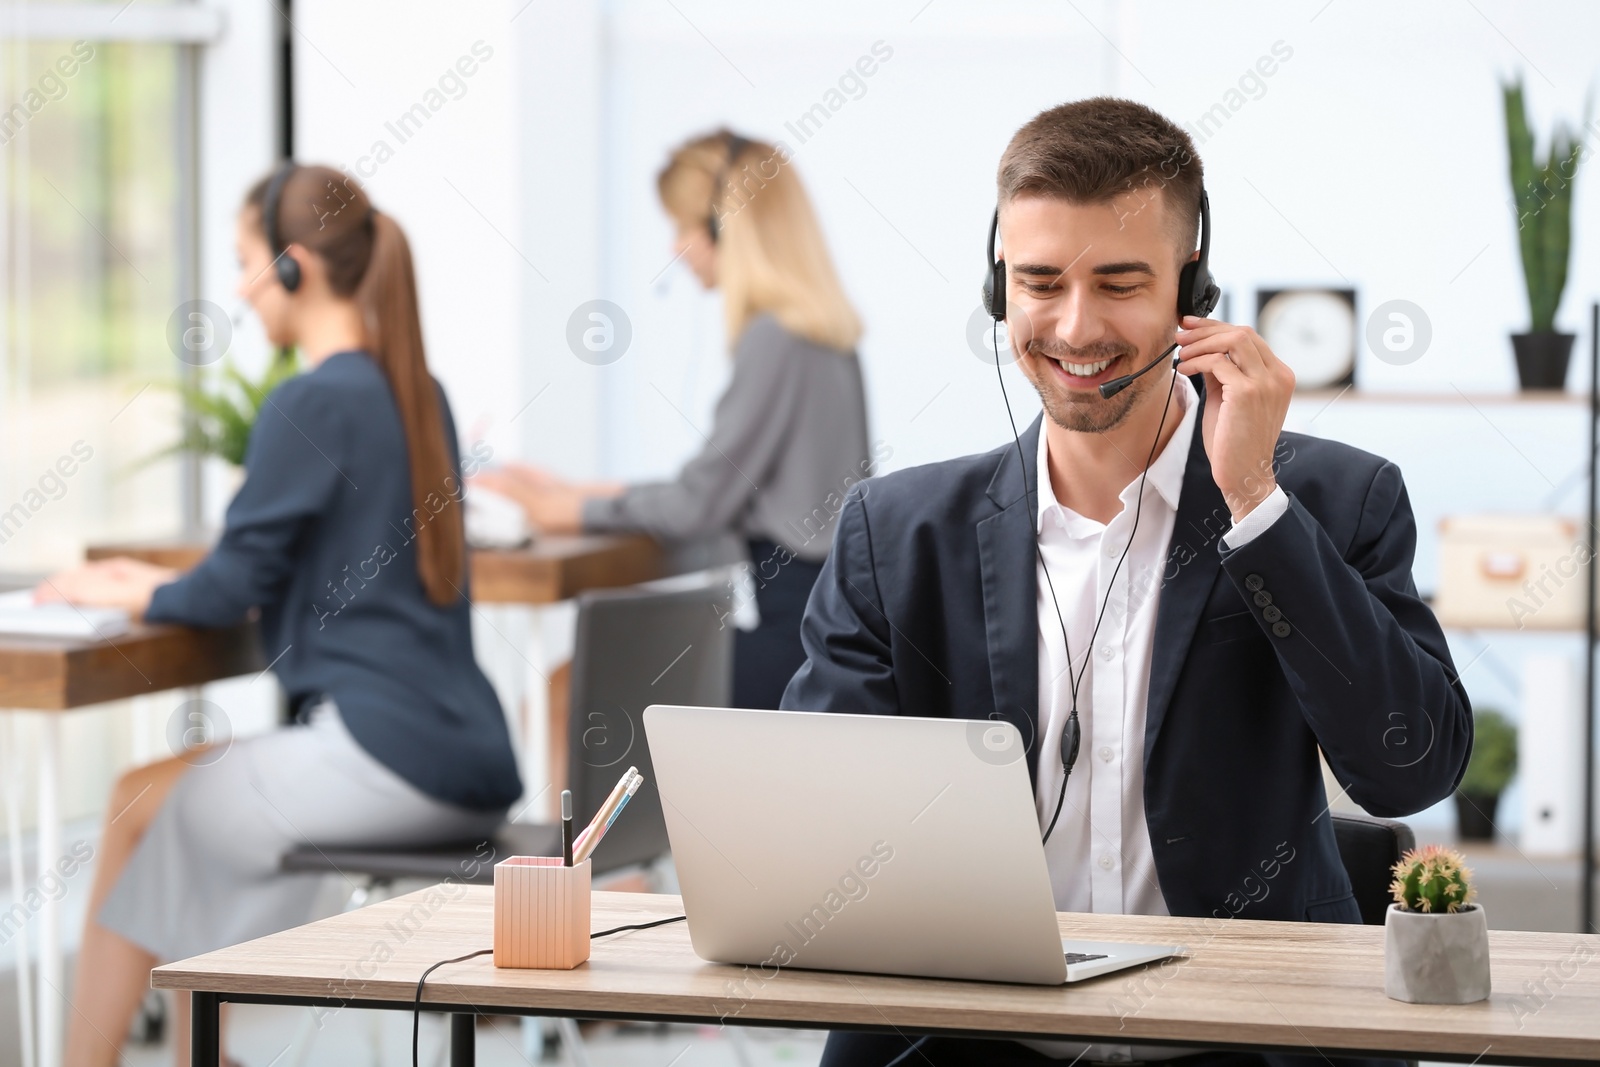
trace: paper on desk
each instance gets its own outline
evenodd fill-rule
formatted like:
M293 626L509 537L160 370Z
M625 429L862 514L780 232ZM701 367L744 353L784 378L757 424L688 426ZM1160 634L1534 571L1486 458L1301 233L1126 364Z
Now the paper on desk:
M522 506L510 498L478 485L468 485L465 495L465 538L470 547L488 549L504 549L519 548L529 544L534 538L534 531L528 526Z
M119 608L90 607L76 606L64 603L34 604L32 590L25 589L0 594L0 634L9 635L92 638L109 638L125 633L130 629L129 612Z

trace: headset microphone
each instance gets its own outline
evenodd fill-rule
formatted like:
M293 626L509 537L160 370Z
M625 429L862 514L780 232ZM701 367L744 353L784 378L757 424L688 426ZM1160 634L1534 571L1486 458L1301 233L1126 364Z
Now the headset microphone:
M1098 388L1101 397L1108 400L1133 383L1136 379L1149 371L1163 361L1165 357L1177 349L1178 345L1174 343L1153 360L1137 371L1131 374L1122 376L1102 384ZM1176 359L1173 365L1175 369L1177 365Z
M1038 565L1044 576L1063 639L1070 694L1069 714L1063 726L1060 748L1063 773L1059 797L1042 841L1047 843L1057 823L1064 802L1067 780L1079 754L1081 731L1077 707L1079 686L1088 665L1088 654L1076 676L1072 672L1072 656L1063 617L1039 543L1036 519L1030 516ZM1181 266L1176 306L1179 316L1206 317L1215 308L1221 294L1209 271L1210 216L1208 196L1202 187L1200 195L1201 240L1198 258ZM993 215L988 241L987 269L982 284L982 305L998 324L1007 319L1005 260L995 256L998 233L998 206ZM1172 362L1174 372L1155 437L1142 472L1130 537L1110 578L1112 587L1136 536L1144 493L1144 486L1176 384L1178 360ZM1141 369L1099 385L1098 389L1103 400L1113 397L1156 366L1179 347L1175 342ZM996 369L1020 461L1025 473L1026 461L1002 376L997 336L994 340ZM1088 641L1092 648L1111 596L1109 588ZM1044 476L1044 472L1036 472L1036 485Z

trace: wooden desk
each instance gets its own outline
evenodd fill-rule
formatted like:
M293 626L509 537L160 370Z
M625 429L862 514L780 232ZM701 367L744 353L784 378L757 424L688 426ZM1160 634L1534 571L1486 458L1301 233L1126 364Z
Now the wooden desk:
M105 640L38 638L0 635L0 710L61 711L208 682L264 669L259 639L254 623L225 629L203 630L161 625L138 625L125 634Z
M527 549L471 551L471 588L473 600L479 603L548 604L572 598L585 590L630 585L666 575L670 567L661 546L649 538L636 536L582 535L544 537ZM184 571L197 564L209 549L209 542L167 539L91 546L85 554L90 560L126 556Z
M527 549L471 551L471 597L476 604L528 605L537 608L572 599L586 590L624 586L723 564L738 558L739 547L725 540L661 544L647 537L628 535L543 536ZM513 723L527 798L545 797L542 809L531 798L514 806L523 818L539 821L553 816L565 768L566 732L565 675L547 676L544 665L548 662L542 627L536 619L522 648L512 643L525 668L522 689L526 696L520 722ZM85 553L90 560L126 556L184 571L196 565L209 549L210 540L163 539L91 546ZM492 619L489 627L509 642Z
M1494 993L1488 1001L1462 1006L1409 1005L1383 994L1383 930L1374 926L1061 914L1062 937L1185 943L1188 956L1067 986L1043 987L737 967L708 964L694 956L684 924L621 934L594 943L592 960L572 971L496 970L488 956L442 967L427 980L424 1010L451 1013L453 1063L470 1063L474 1013L524 1014L1087 1040L1116 1044L1147 1043L1447 1060L1547 1064L1600 1062L1600 936L1490 931ZM410 1010L417 980L428 965L492 944L492 889L447 884L154 970L154 987L194 991L194 1065L217 1065L218 1006L224 1001ZM676 896L596 893L591 921L595 930L681 914ZM1532 998L1524 983L1543 983L1550 995Z
M61 751L58 713L118 699L148 695L265 669L255 624L217 630L195 630L170 626L136 626L127 633L104 640L0 636L0 712L43 712L37 776L37 851L40 873L64 854L59 791ZM59 897L46 894L38 910L40 930L38 995L34 996L39 1067L55 1067L60 1061L64 1001L53 990L65 990ZM13 843L21 840L20 791L24 771L17 756L16 731L10 731L11 766L0 768L7 796L7 830ZM28 989L27 938L15 937L19 989ZM9 861L12 886L29 886L19 848L12 848Z

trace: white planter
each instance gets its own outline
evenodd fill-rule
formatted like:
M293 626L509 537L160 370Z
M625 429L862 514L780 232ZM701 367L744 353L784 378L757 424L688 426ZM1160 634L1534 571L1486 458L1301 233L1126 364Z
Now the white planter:
M1385 993L1393 999L1411 1003L1462 1004L1485 1000L1490 994L1490 964L1486 916L1482 906L1474 903L1455 913L1427 913L1410 911L1391 903L1385 918Z

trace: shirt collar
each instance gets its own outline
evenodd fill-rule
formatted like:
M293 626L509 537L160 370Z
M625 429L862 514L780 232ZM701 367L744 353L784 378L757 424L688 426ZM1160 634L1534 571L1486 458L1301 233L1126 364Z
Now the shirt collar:
M1176 510L1178 503L1198 412L1198 394L1188 375L1179 374L1173 392L1173 400L1181 412L1180 421L1169 441L1149 467L1147 481L1170 507ZM1070 519L1082 519L1057 502L1049 472L1048 457L1048 435L1041 419L1037 455L1037 469L1040 489L1036 517L1036 530L1042 531L1045 518L1054 509L1064 513ZM1134 504L1140 478L1136 475L1120 494L1125 507Z

